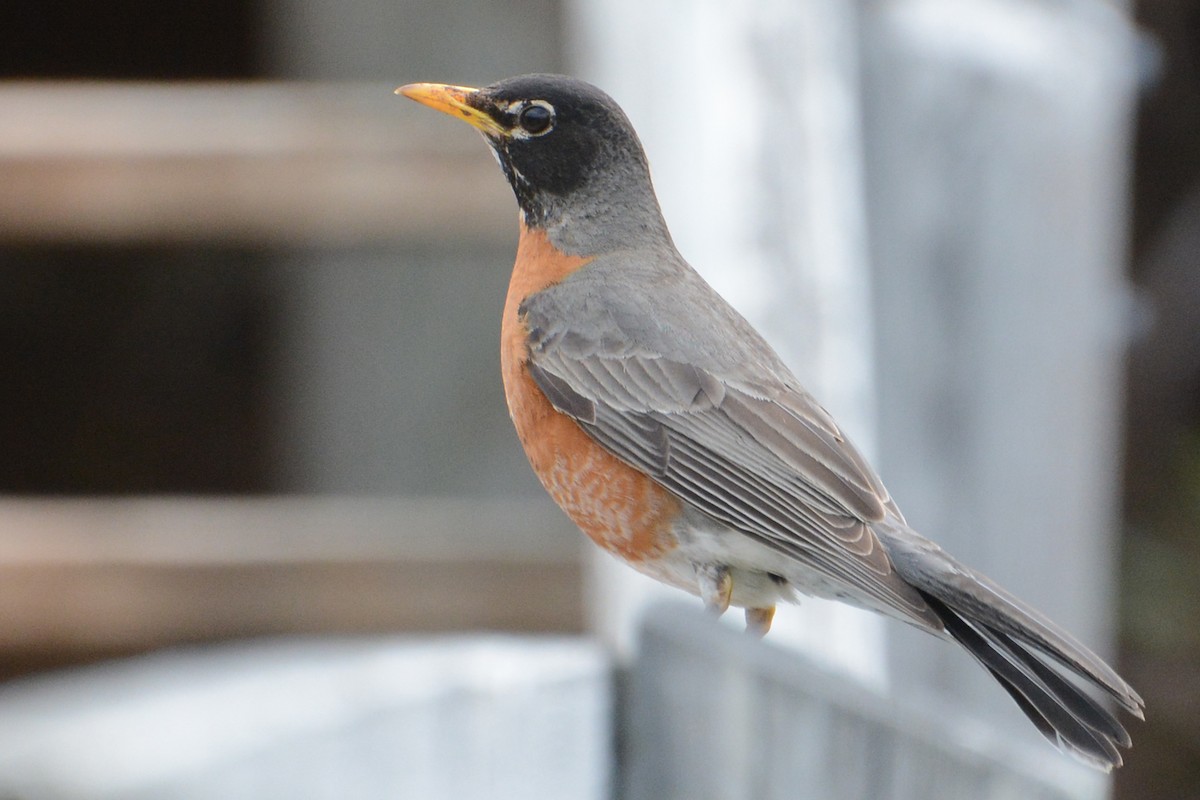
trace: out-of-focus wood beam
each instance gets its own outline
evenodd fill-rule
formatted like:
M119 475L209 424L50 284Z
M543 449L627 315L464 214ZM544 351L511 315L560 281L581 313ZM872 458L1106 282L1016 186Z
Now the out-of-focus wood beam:
M447 237L475 241L513 236L511 198L486 151L470 129L421 111L380 84L234 84L0 83L0 240L138 242L229 240L249 244L346 244Z
M192 641L269 634L459 630L577 631L584 627L579 538L550 503L462 499L284 498L254 499L98 499L0 500L0 656L19 664L41 655L67 661Z

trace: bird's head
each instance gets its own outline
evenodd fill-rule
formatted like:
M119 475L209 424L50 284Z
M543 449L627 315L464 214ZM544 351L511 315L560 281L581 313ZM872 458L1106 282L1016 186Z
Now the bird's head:
M651 184L643 147L625 114L607 94L586 82L565 76L537 74L507 79L479 89L432 83L409 84L398 89L397 93L465 121L479 130L493 151L516 196L526 224L566 238L559 244L582 255L598 246L601 240L623 240L627 243L643 234L658 237L667 235Z

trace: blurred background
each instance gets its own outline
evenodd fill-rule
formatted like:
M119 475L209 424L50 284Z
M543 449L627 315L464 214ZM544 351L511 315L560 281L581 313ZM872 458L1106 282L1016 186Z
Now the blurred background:
M0 736L19 739L37 717L61 755L0 760L0 784L18 797L137 797L131 779L100 789L54 784L88 740L56 741L90 691L125 702L147 697L133 677L191 675L187 652L222 671L337 662L341 681L362 681L355 659L398 634L490 631L529 634L565 647L574 670L603 687L588 697L597 795L624 782L608 761L607 671L630 637L640 588L596 562L534 481L507 422L497 366L499 315L516 238L514 203L486 150L472 131L390 95L395 85L421 80L478 85L527 71L568 71L598 81L626 108L645 140L666 214L684 255L760 326L874 459L911 522L1111 655L1148 704L1113 792L1116 798L1200 798L1200 202L1200 1L818 0L739 7L611 0L344 0L221 0L212 3L67 1L0 5L0 580ZM881 690L954 705L965 696L1017 736L1037 737L967 660L909 632L819 610L791 637L817 659L845 666ZM464 659L555 660L502 646ZM447 656L420 649L398 658L393 675ZM278 682L290 692L321 692L317 684ZM292 650L254 650L284 636ZM328 796L375 796L341 786ZM351 655L319 648L350 641Z

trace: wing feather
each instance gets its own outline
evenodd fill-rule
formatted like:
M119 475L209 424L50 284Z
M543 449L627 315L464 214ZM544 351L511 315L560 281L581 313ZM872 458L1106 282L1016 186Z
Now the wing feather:
M595 441L619 458L640 469L706 515L760 541L881 606L927 622L930 613L921 597L895 574L886 553L868 524L883 517L888 499L875 476L818 406L808 412L804 393L791 396L785 386L763 388L732 385L697 367L646 353L623 353L585 347L575 336L570 347L552 347L545 338L528 363L529 372L558 410L573 417Z

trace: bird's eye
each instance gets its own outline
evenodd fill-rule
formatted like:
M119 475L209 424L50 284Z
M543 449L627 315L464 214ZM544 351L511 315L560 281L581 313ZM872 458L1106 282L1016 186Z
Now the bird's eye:
M548 132L552 127L554 116L552 109L546 105L539 103L533 103L524 107L518 114L518 123L522 130L531 135L540 135Z

